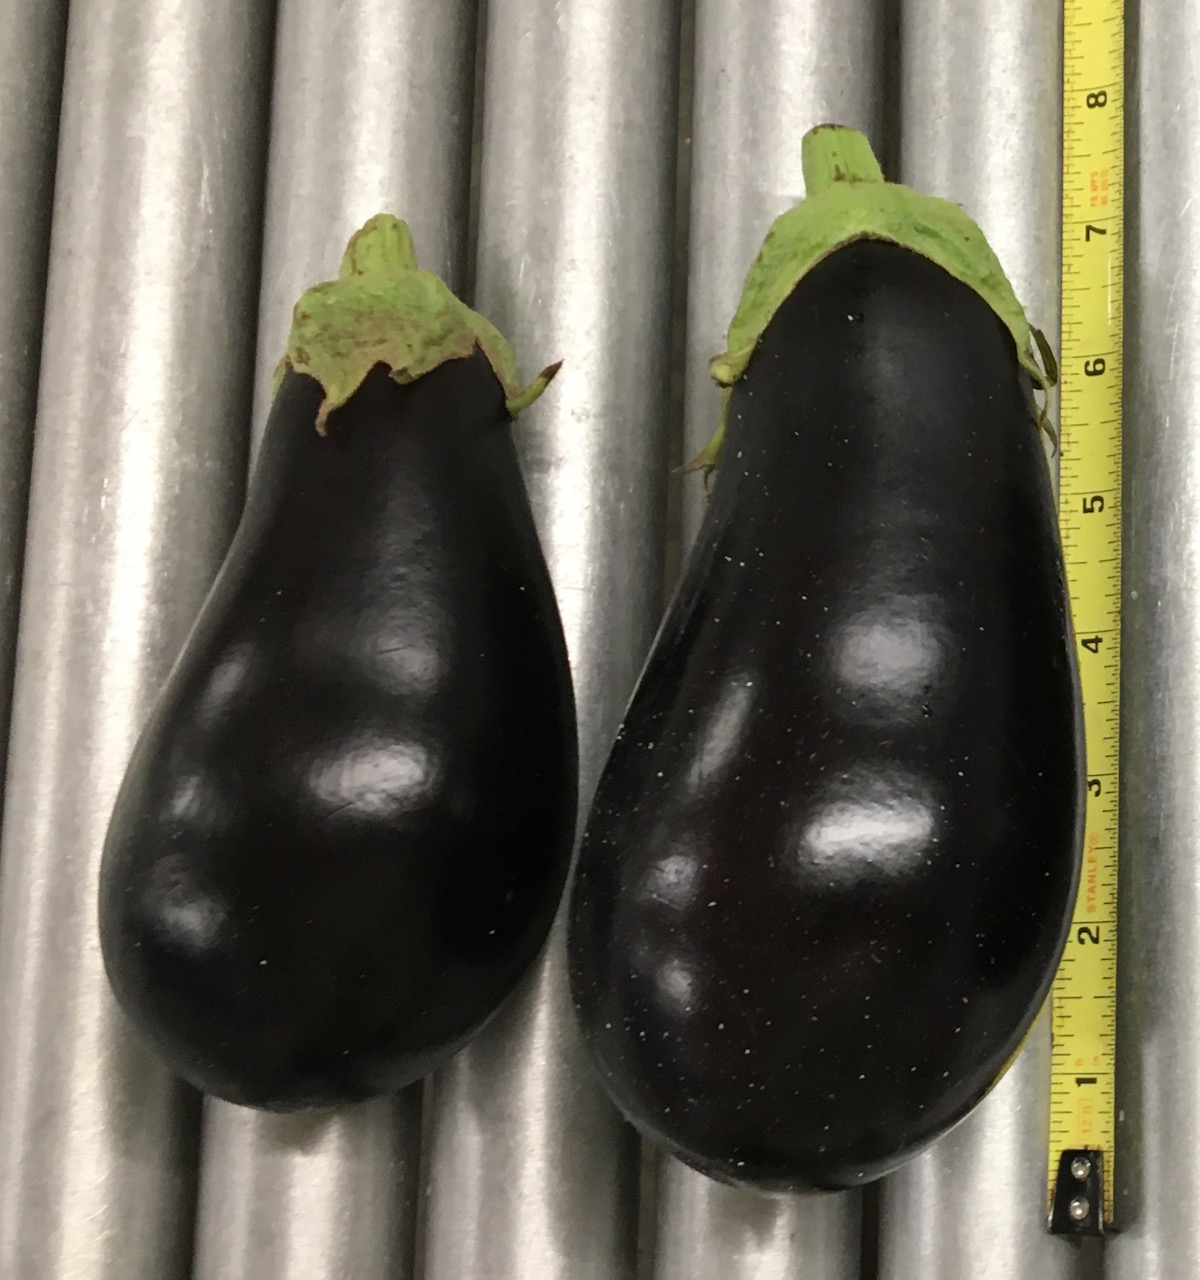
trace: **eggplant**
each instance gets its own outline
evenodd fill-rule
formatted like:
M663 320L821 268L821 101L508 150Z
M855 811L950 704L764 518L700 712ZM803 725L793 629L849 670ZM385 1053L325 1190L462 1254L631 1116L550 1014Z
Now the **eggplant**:
M729 389L723 425L696 465L717 470L700 532L598 783L569 896L568 945L571 994L586 1044L612 1099L644 1135L712 1178L765 1190L798 1192L859 1186L896 1168L967 1114L1002 1075L1047 996L1066 938L1080 871L1084 792L1082 709L1040 394L1056 375L1045 341L1032 331L984 237L959 208L884 181L865 138L825 125L804 138L807 198L772 226L713 374Z
M417 270L407 226L380 214L350 240L339 280L314 287L301 297L243 514L226 557L134 751L111 817L100 874L99 921L104 962L118 1001L172 1069L203 1091L238 1104L281 1111L328 1106L403 1088L446 1060L495 1013L538 952L558 907L573 842L578 774L574 702L562 628L514 448L511 419L546 387L552 368L521 390L508 343L432 274Z

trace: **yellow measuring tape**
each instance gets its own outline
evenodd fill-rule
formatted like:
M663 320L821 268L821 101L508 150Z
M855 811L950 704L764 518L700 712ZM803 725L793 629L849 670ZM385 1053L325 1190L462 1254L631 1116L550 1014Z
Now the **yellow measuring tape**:
M1064 0L1063 156L1060 524L1070 589L1085 713L1088 781L1083 874L1068 942L1052 993L1053 1036L1049 1189L1052 1231L1095 1235L1112 1222L1114 1154L1120 648L1121 607L1124 23L1123 0Z

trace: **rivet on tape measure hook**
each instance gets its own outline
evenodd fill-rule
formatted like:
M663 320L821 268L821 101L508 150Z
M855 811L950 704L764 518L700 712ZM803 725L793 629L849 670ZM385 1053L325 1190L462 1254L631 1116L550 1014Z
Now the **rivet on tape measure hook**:
M1124 0L1064 0L1063 151L1060 520L1083 691L1088 776L1083 875L1066 949L1052 992L1052 1064L1048 1206L1051 1231L1062 1234L1101 1234L1113 1221L1115 1098L1119 728L1121 585L1124 135Z

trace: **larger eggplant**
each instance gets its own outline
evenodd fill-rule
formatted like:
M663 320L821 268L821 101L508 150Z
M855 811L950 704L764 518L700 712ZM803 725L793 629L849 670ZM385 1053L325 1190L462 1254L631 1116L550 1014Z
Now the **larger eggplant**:
M805 137L806 201L778 220L750 274L726 352L712 367L729 392L724 427L698 461L717 475L697 542L597 787L569 904L569 957L572 994L588 1047L615 1102L646 1135L712 1177L776 1191L853 1187L889 1172L967 1114L1003 1073L1047 995L1065 940L1079 875L1084 801L1082 716L1073 639L1039 393L1055 372L979 230L959 208L886 182L861 135L829 125Z
M225 561L134 752L110 824L100 877L100 929L105 963L118 1000L174 1070L211 1095L280 1111L356 1100L405 1086L445 1060L494 1013L540 948L557 907L573 842L577 770L574 707L564 638L511 437L512 416L543 390L552 370L521 390L507 343L431 274L417 270L405 224L380 215L350 240L340 278L301 297L243 516Z

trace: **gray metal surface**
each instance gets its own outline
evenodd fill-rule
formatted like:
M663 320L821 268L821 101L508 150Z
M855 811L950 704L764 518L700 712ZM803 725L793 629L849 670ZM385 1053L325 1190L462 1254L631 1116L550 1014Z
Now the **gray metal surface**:
M0 811L3 804L3 779L14 660L29 469L37 385L66 20L66 0L17 0L5 6L0 54L0 384L5 391L0 401Z
M295 300L308 285L335 276L348 235L375 213L389 211L409 221L420 265L443 275L453 289L464 286L474 90L477 0L280 0L279 9L255 387L255 441L265 422L272 374L283 353Z
M585 805L658 620L662 590L668 426L670 272L674 178L678 9L675 0L621 0L565 5L553 0L488 0L477 304L511 339L526 371L560 357L564 367L545 397L516 427L540 533L557 590L575 674L581 745L582 800ZM634 1271L637 1147L600 1093L581 1051L566 1003L561 931L555 931L545 958L513 1003L438 1079L429 1159L427 1280L615 1280Z
M1059 327L1061 50L1060 7L1037 0L1013 0L1005 5L963 4L958 0L907 0L901 28L901 179L912 186L960 202L983 228L1035 325L1056 336ZM1048 1021L1043 1017L1010 1074L963 1126L886 1182L881 1199L881 1280L1004 1280L1026 1276L1049 1280L1073 1275L1077 1256L1073 1246L1044 1232L1044 1192L1049 1085ZM987 1195L987 1212L980 1212L980 1195Z
M70 23L0 876L0 1274L21 1280L169 1280L186 1275L193 1178L194 1105L132 1036L111 1002L99 957L95 923L96 870L110 807L136 733L203 595L236 516L243 476L259 234L272 7L217 0L200 7L175 0L73 0Z
M419 1090L415 1099L382 1098L324 1115L272 1115L207 1100L205 1108L202 1178L193 1280L407 1280L412 1274L420 1129Z
M393 0L280 0L276 53L255 393L255 440L265 423L273 371L284 350L293 306L304 287L335 276L346 240L367 218L381 211L394 212L411 223L420 263L460 287L464 266L470 157L476 18L475 0L397 3ZM336 1275L341 1280L400 1280L411 1275L417 1204L421 1089L418 1085L395 1097L318 1118L258 1115L213 1100L207 1104L194 1280L297 1280Z
M807 128L827 120L854 125L882 144L884 44L883 7L871 0L835 6L816 0L762 0L751 23L739 20L739 0L698 0L696 10L688 267L684 457L695 457L715 429L720 399L708 372L708 358L720 351L748 269L773 218L804 196L800 142ZM814 1198L765 1197L721 1187L672 1160L663 1160L659 1178L655 1275L661 1280L771 1280L810 1274L825 1280L856 1280L859 1273L859 1198L856 1194ZM703 486L695 475L683 480L684 548L689 546L704 512Z
M861 1199L858 1193L799 1197L758 1195L716 1183L668 1157L662 1157L658 1182L658 1232L654 1271L655 1280L809 1280L858 1280L860 1275Z
M1127 146L1125 513L1122 744L1122 848L1120 900L1117 1217L1125 1230L1108 1243L1107 1280L1193 1280L1200 1272L1200 997L1200 872L1200 794L1195 770L1200 744L1200 423L1200 293L1192 267L1192 250L1200 251L1200 214L1192 175L1200 133L1195 34L1200 27L1198 0L1146 0L1130 8Z
M1067 1280L1077 1275L1078 1249L1071 1243L1049 1237L1045 1229L1046 1136L1049 1117L1049 1016L1044 1012L1025 1049L995 1090L969 1118L885 1183L882 1200L879 1280L1026 1280Z
M1004 5L956 0L906 0L901 12L899 81L901 88L900 180L925 191L962 203L988 236L1032 322L1056 339L1059 323L1061 176L1061 7L1038 0L1009 0Z

